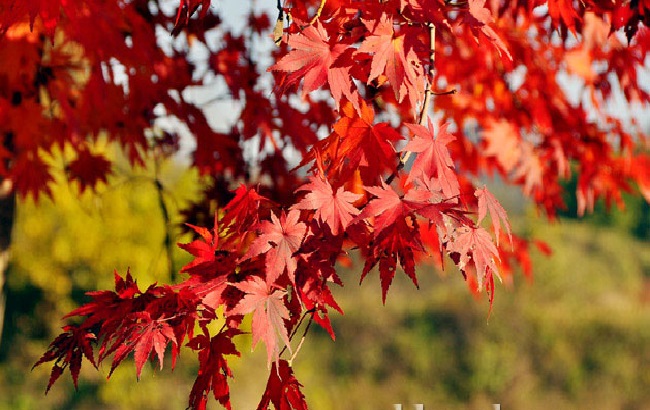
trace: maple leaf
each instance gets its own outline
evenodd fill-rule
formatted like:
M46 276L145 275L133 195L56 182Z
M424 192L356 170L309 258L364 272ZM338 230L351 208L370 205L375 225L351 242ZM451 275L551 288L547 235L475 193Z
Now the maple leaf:
M309 276L305 275L304 284L298 284L298 289L301 301L305 304L305 309L308 311L313 310L312 316L315 322L325 329L333 340L335 340L335 335L329 318L328 311L326 306L330 306L343 315L343 310L336 302L328 286L326 281L312 275ZM313 262L309 267L313 269ZM327 267L332 265L325 264Z
M310 183L301 186L297 191L308 191L307 195L298 203L292 209L311 210L316 210L315 215L320 221L329 224L332 234L337 235L346 229L355 216L359 214L359 210L354 207L353 203L361 198L362 195L346 191L340 186L335 194L332 187L327 180L317 177L310 177Z
M300 389L302 386L295 377L292 369L286 360L281 360L273 364L270 373L266 388L261 400L256 410L267 410L272 403L276 410L307 410L307 404L304 396Z
M213 230L211 231L203 227L199 227L191 224L185 224L192 229L202 237L187 244L178 243L177 245L194 256L195 258L182 268L181 272L189 273L192 275L198 275L209 280L217 276L222 276L234 271L235 267L235 259L230 249L222 249L219 239L219 228L218 213L215 213L214 224Z
M198 353L199 361L199 370L189 397L189 408L199 410L206 410L209 391L212 391L214 398L227 409L231 409L228 383L227 378L234 376L224 357L226 355L241 356L231 338L242 333L238 330L230 328L223 331L211 338L204 327L204 333L193 338L188 342L187 346Z
M49 167L38 155L34 155L29 159L25 156L19 156L15 161L11 168L11 178L17 192L24 198L29 194L37 201L40 193L44 193L51 197L51 190L48 184L53 181Z
M93 351L91 344L97 339L95 334L83 327L68 325L63 327L63 333L56 337L42 357L33 365L32 369L41 364L51 361L55 361L46 390L46 394L51 387L62 374L66 367L69 367L75 388L78 389L78 378L81 367L82 357L86 357L97 369L97 364L94 358Z
M360 280L361 283L366 276L375 265L379 262L379 268L380 280L382 291L382 302L385 304L387 294L395 274L398 260L405 273L413 282L416 287L419 288L415 271L414 251L424 251L424 248L420 240L419 233L415 225L415 219L411 221L413 225L409 225L403 220L394 223L388 228L383 231L375 240L375 242L368 252L362 274Z
M485 5L486 0L469 0L469 17L465 19L469 24L472 30L475 31L476 27L480 28L482 33L495 45L499 54L505 53L511 61L513 59L504 42L498 35L490 25L494 21L491 12Z
M87 328L91 328L100 323L102 333L111 333L118 328L126 315L132 311L132 301L142 294L138 287L136 282L128 270L124 279L114 270L115 291L101 291L87 292L86 295L91 297L92 301L81 306L65 315L64 319L77 316L87 317L83 324ZM102 351L100 348L100 362L102 358ZM108 341L104 339L103 346L105 346Z
M336 41L331 41L327 32L321 21L317 20L314 24L307 27L300 32L289 36L288 43L292 50L267 70L270 71L279 71L289 73L281 87L286 88L299 82L304 79L303 90L303 98L310 92L318 89L327 82L330 88L337 108L343 95L358 109L359 99L358 93L352 82L349 70L351 63L351 53L346 51L350 45L344 42ZM338 63L339 58L345 60Z
M96 155L86 150L81 150L77 152L77 158L68 164L69 176L70 179L79 181L80 188L82 193L89 187L94 190L99 182L106 183L111 169L111 162L100 154Z
M507 172L512 171L519 162L522 156L521 142L521 138L517 129L512 123L503 120L499 121L488 120L485 129L482 134L487 144L484 153L486 157L494 156L501 167Z
M478 288L482 290L484 278L489 278L493 274L499 275L495 260L499 260L499 254L488 232L484 229L480 227L475 227L463 226L455 232L454 240L447 245L448 252L457 252L460 256L458 266L463 271L470 261L473 260L476 270L478 284Z
M573 7L573 0L548 0L548 11L553 23L556 28L561 23L563 24L577 37L576 27L578 27L582 24L582 20Z
M225 229L233 226L240 233L244 233L248 231L248 227L258 223L258 211L261 205L271 203L268 199L261 195L253 188L249 189L243 184L236 189L234 198L228 203L224 209L224 215L221 222Z
M342 107L343 116L333 127L335 132L323 143L325 146L323 151L330 155L331 167L341 173L342 178L346 179L360 168L363 180L375 179L376 175L388 170L393 171L396 166L396 152L393 144L404 138L389 124L383 123L374 124L375 113L371 106L362 101L360 110L354 111L348 104Z
M501 221L505 227L511 244L512 244L512 235L506 212L496 198L489 192L485 186L482 188L475 190L475 195L478 199L478 217L477 224L480 224L489 211L498 247L499 244L500 230Z
M134 350L134 356L136 368L136 374L139 380L141 374L142 368L152 352L153 351L157 356L161 370L163 366L164 353L167 345L170 341L177 344L173 330L167 323L151 319L149 312L145 311L138 314L134 317L138 323L138 327L136 331L138 335ZM112 365L111 373L114 368Z
M164 352L169 341L176 343L176 339L173 330L167 323L152 319L149 311L143 311L129 313L123 320L120 325L119 331L114 334L110 341L103 344L102 348L111 344L104 352L100 352L100 360L110 354L114 354L113 359L109 373L109 378L124 359L132 352L134 352L137 379L141 374L142 368L153 350L158 355L161 370L163 365Z
M404 198L400 197L391 186L386 184L382 181L381 187L365 187L363 188L377 198L370 200L362 212L355 218L355 222L359 220L363 220L373 216L374 220L371 224L374 230L374 236L377 237L380 233L394 224L401 221L414 210L418 209L424 205L423 201L429 198L429 194L424 191L419 191L412 189L408 191Z
M454 164L446 145L457 138L447 132L448 123L441 126L436 139L433 125L430 119L428 119L428 129L421 125L413 124L406 124L407 127L415 134L416 138L410 141L403 150L419 153L413 163L412 170L407 182L412 180L422 173L429 178L435 178L439 181L443 194L449 198L456 196L460 194L460 189L458 179L454 170Z
M409 189L403 197L399 196L390 185L386 185L382 180L382 187L363 187L370 193L376 197L368 202L364 209L357 217L353 223L363 219L373 230L373 244L366 243L361 246L366 257L366 261L361 278L361 282L372 268L378 263L382 290L382 299L385 304L386 295L394 277L398 259L404 271L411 279L416 286L418 286L415 270L414 250L425 251L420 239L416 220L413 213L431 205L429 201L432 197L432 193L426 190Z
M278 343L278 339L282 342L291 350L288 334L284 321L289 319L289 312L284 303L286 291L272 288L268 283L259 277L253 276L242 282L231 284L246 294L234 308L228 311L228 315L242 315L253 312L252 325L252 349L256 346L259 341L263 340L266 346L268 365L279 360L280 347Z
M260 226L261 234L254 240L245 256L241 260L245 260L261 254L265 254L266 260L266 279L267 283L272 284L286 269L292 283L296 283L294 275L297 263L292 254L299 249L306 232L306 224L299 222L300 212L295 209L291 209L287 215L283 210L279 219L273 212L271 215L271 221L266 220L261 222Z
M411 101L411 105L415 108L415 103L419 100L424 89L423 84L423 74L416 69L419 64L417 56L413 48L409 45L405 34L396 35L392 17L383 13L379 20L362 20L370 34L365 37L356 53L368 53L373 55L368 80L368 84L385 73L399 103L408 95Z
M202 19L206 16L212 0L180 0L180 4L177 13L176 18L172 32L172 36L179 34L183 27L187 26L190 18L201 5L202 9L199 17Z
M524 186L523 191L525 195L530 195L534 192L543 188L543 177L544 167L543 162L532 143L528 141L523 141L520 145L521 153L522 151L520 163L514 171L512 176L515 181L523 182Z
M343 314L342 310L335 300L327 283L332 282L342 286L342 282L336 273L334 265L338 260L341 253L344 239L341 235L333 236L328 224L320 224L313 219L302 247L303 248L296 273L296 289L301 303L306 311L311 312L313 320L327 331L334 341L335 337L328 314L328 306Z

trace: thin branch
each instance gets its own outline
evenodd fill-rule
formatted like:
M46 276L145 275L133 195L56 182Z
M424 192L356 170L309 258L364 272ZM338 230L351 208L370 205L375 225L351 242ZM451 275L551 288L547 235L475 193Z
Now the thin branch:
M429 25L430 43L429 66L429 71L430 81L427 86L425 92L424 103L421 111L419 117L419 125L425 125L425 118L429 109L431 102L432 87L431 82L432 84L434 80L435 60L435 45L436 29L434 24L430 23Z
M316 13L312 18L309 23L309 25L311 25L315 23L316 21L320 16L325 5L327 0L321 0L320 3L319 7Z
M436 31L434 23L429 23L430 43L429 66L429 73L431 81L427 85L425 91L424 102L420 112L418 122L420 125L424 125L431 102L432 98L431 84L434 80L435 60L435 41ZM391 184L397 175L404 167L412 154L410 151L404 151L401 156L398 164L395 170L385 181L386 184ZM455 93L455 89L450 92L445 92L445 94L451 94Z
M160 209L162 214L165 226L164 247L167 258L167 263L169 271L169 275L170 281L174 281L175 277L175 268L173 258L173 246L172 233L171 231L172 227L169 210L164 199L164 188L159 178L159 166L158 161L156 158L154 161L155 175L154 184Z
M447 95L451 95L456 94L457 90L456 89L452 89L450 90L439 92L431 92L431 94L436 96Z
M289 366L291 366L293 361L299 352L305 340L306 336L313 321L313 313L310 317L309 321L304 331L300 341L296 349L291 358L290 358L288 362Z
M276 45L280 45L283 36L284 26L284 12L282 7L281 0L277 0L278 15L275 26L273 31L273 35L274 41Z
M290 342L294 338L306 316L315 312L316 308L312 308L304 312L300 319L294 328L292 332L289 337ZM313 319L313 315L311 315L310 318L309 323L305 329L305 330L302 337L304 339L308 330ZM281 351L280 350L279 356L281 356L287 348L286 344ZM302 342L302 340L300 344L301 346Z

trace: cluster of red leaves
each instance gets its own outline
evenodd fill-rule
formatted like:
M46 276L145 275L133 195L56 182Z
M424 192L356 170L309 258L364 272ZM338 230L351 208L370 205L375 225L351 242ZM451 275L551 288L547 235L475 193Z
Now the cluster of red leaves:
M176 19L159 11L158 5L151 6L147 0L105 2L73 0L32 1L10 0L0 6L0 135L3 143L0 147L0 179L10 179L16 192L24 197L30 194L35 198L44 193L49 195L54 169L48 163L48 154L57 149L68 153L63 171L70 181L78 181L80 192L106 181L111 171L112 162L101 153L92 151L98 139L107 138L121 146L132 164L143 164L149 152L155 152L163 142L157 139L145 137L160 116L156 109L191 125L200 137L198 142L204 150L205 141L218 140L218 134L211 129L200 110L183 100L182 91L189 86L201 84L191 76L194 68L183 51L165 52L159 45L155 28L170 26L183 19L181 15ZM210 154L217 152L234 163L238 158L228 154L229 144L211 144ZM206 19L204 27L189 34L198 35L219 24L219 19ZM198 157L196 167L213 166L214 156L203 161ZM197 9L194 0L184 8ZM206 12L210 1L203 1Z
M242 105L240 118L228 133L212 132L201 110L183 101L180 91L193 84L194 69L181 53L165 54L156 47L154 29L158 24L205 43L205 30L190 18L198 9L207 28L220 24L208 11L210 0L182 0L176 17L157 12L144 1L106 3L59 0L54 6L13 9L0 25L0 30L31 63L0 73L1 104L39 119L28 124L0 122L14 143L2 153L12 159L1 177L13 179L19 192L44 192L51 177L40 155L56 145L73 147L78 156L67 169L83 188L104 180L109 164L87 148L101 130L122 144L135 164L148 144L143 131L152 124L158 103L187 124L197 137L194 166L215 179L211 195L219 204L212 229L188 225L200 238L180 246L195 257L182 271L185 280L173 286L152 286L141 292L131 277L116 277L116 291L90 292L91 301L67 315L81 317L80 325L68 325L37 364L55 361L48 389L68 366L76 385L82 356L95 365L112 356L111 371L133 352L138 376L149 357L163 363L165 349L171 344L172 366L183 343L198 353L200 369L189 399L190 408L205 408L209 395L230 409L228 378L233 376L225 356L238 354L234 337L243 333L242 318L250 314L253 344L265 343L271 375L258 408L301 409L307 405L284 352L294 353L296 336L304 322L316 322L335 337L328 315L332 308L342 313L331 292L331 284L343 285L335 270L337 260L357 248L364 262L361 281L377 266L384 302L399 265L417 287L416 265L425 258L452 259L476 292L487 291L492 305L496 278L508 278L515 260L529 273L528 241L511 233L504 209L487 189L471 182L484 173L497 173L505 182L518 186L551 216L563 205L560 181L577 168L580 211L589 210L597 198L618 201L633 180L647 197L649 164L642 133L632 136L625 124L602 108L612 97L610 82L616 82L629 100L648 104L650 97L640 85L635 68L643 64L650 41L647 30L638 26L648 22L647 0L625 4L611 2L531 1L504 2L423 0L375 1L327 0L314 20L319 4L311 0L285 4L281 15L291 16L268 71L251 56L249 45L269 29L270 19L251 13L250 23L258 25L247 35L224 35L222 47L208 58L211 71L223 79L230 97ZM601 125L588 118L585 107L571 103L557 81L561 70L580 77ZM258 138L260 150L270 147L258 164L258 189L240 186L233 194L225 188L234 180L252 182L240 146ZM19 25L22 12L47 35L57 32L84 50L82 59L55 41L50 47ZM100 16L121 27L121 38L103 34L85 39L88 16ZM58 71L74 63L109 72L64 86L72 74ZM435 108L449 120L436 128L429 118L428 100L441 87L453 87L457 94L435 97ZM128 73L128 87L114 84L106 61L116 54ZM304 180L288 169L285 148L296 150L309 174ZM54 115L42 116L33 112L46 104L34 90L34 81L58 104ZM614 32L622 28L635 46L625 47ZM277 87L270 96L260 90L271 75ZM584 37L575 46L567 41L568 32ZM108 111L104 116L88 116L95 107ZM213 321L222 324L216 335L210 332ZM48 51L51 59L30 58ZM90 162L96 162L99 170L88 170ZM45 64L63 58L63 65ZM489 215L491 230L483 227Z

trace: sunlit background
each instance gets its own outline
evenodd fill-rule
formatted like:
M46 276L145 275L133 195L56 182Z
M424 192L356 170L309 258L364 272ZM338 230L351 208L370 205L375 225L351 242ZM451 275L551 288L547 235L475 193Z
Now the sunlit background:
M593 215L577 220L574 205L557 223L551 224L522 199L488 180L508 210L516 233L545 240L554 250L550 258L533 249L534 278L530 280L517 273L512 284L498 286L494 310L488 319L488 298L474 298L451 262L443 273L428 265L419 268L420 291L403 275L398 275L383 307L378 279L372 272L360 287L360 265L340 270L345 286L334 291L346 315L333 317L336 341L314 325L293 365L312 409L392 409L397 402L408 408L422 402L429 409L491 409L492 403L500 403L502 409L650 409L650 207L640 198L628 198L626 211L598 207ZM54 188L54 202L46 198L36 205L30 200L20 203L14 232L13 257L8 277L7 321L0 351L0 409L183 409L197 370L197 359L189 349L183 353L175 370L148 365L137 383L133 364L124 363L107 382L107 365L97 371L85 363L77 393L67 373L47 396L43 395L50 371L46 366L29 371L62 325L63 314L85 301L84 291L111 288L114 268L123 274L129 267L142 288L156 281L170 282L165 223L153 172L129 169L125 160L107 186L78 198L75 187L61 181ZM240 336L243 359L231 361L236 376L231 384L234 409L255 409L268 377L263 346L250 353L250 335ZM181 235L179 210L198 194L199 178L170 159L158 165L163 198L171 213L169 231L177 242L192 239ZM177 271L190 257L174 245L172 263Z

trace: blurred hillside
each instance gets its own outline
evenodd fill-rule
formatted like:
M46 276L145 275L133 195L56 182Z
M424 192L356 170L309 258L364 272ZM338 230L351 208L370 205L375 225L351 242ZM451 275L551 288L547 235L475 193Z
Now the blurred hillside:
M314 325L293 365L312 409L392 409L395 402L409 409L415 403L424 403L426 409L491 409L491 403L500 403L502 409L650 409L650 237L647 230L648 205L638 200L628 205L628 213L600 211L583 221L568 217L553 225L532 214L510 215L517 232L547 241L555 252L550 259L534 252L535 277L532 283L517 275L511 287L497 286L495 305L489 321L487 298L474 299L454 266L441 273L426 265L419 269L420 291L399 274L383 307L377 275L372 273L359 287L360 267L340 272L346 286L334 291L346 315L333 317L336 341ZM169 282L169 269L166 256L165 229L154 176L129 172L117 176L109 188L75 199L70 186L60 185L54 190L55 202L44 200L37 206L30 202L20 203L9 283L8 316L0 354L0 409L184 409L196 369L196 360L190 351L184 351L174 372L146 367L141 381L136 384L134 366L121 366L107 382L108 367L97 372L89 364L83 369L79 392L75 394L68 374L44 397L49 371L45 366L29 371L62 325L60 316L84 301L84 291L111 288L114 268L123 274L128 266L142 287L156 281ZM267 375L263 346L250 355L250 347L242 345L243 359L232 363L236 378L232 385L234 409L249 409L257 406ZM196 192L194 178L168 163L158 175L164 189L164 199L172 214L171 224L179 222L177 211ZM176 249L172 256L176 269L188 261L187 255ZM173 228L174 242L190 240Z

